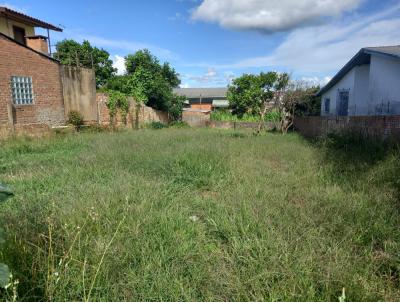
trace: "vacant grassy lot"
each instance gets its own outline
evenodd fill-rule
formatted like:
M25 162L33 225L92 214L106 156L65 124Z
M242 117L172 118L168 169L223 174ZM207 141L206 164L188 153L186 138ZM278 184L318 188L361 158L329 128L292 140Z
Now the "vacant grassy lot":
M8 236L1 260L8 263L18 281L19 298L24 301L336 301L346 287L347 301L400 301L400 223L399 206L400 162L397 150L386 151L381 145L366 145L358 141L349 146L345 141L331 140L319 145L309 143L296 135L285 136L269 134L254 138L251 134L207 130L165 130L116 133L82 134L34 141L18 139L0 143L0 181L12 184L17 196L0 207L0 220Z

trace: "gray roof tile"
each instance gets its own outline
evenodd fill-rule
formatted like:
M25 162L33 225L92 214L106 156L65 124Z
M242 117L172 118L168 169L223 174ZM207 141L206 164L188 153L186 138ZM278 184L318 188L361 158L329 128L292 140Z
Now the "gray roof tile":
M228 89L226 88L176 88L175 90L174 88L174 93L179 94L177 95L185 96L188 98L201 98L199 97L206 98L211 98L226 97Z

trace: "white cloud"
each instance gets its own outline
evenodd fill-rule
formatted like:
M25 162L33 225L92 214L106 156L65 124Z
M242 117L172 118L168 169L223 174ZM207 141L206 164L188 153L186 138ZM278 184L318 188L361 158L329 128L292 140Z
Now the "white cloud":
M188 78L193 81L203 84L206 84L216 79L218 75L217 71L213 68L208 68L207 72L204 74L199 76L195 75L189 75Z
M321 22L325 20L329 17L338 16L345 12L358 7L362 0L205 0L192 12L192 19L218 23L224 27L242 30L254 30L266 32L273 32L293 29L302 26Z
M117 69L117 73L118 75L122 75L125 74L126 70L125 61L124 57L117 55L116 54L113 58L113 67Z
M209 68L205 76L207 78L211 78L217 76L217 71L213 68Z
M180 86L180 88L190 88L190 84L188 83L182 83Z
M300 80L306 84L308 86L313 87L317 86L321 86L321 87L326 85L332 78L330 77L325 77L321 78L317 77L302 77Z
M323 25L297 29L290 33L284 41L269 55L245 59L236 63L225 66L219 66L219 68L247 68L254 67L258 68L263 67L279 67L295 73L304 75L311 74L329 74L331 75L344 65L360 48L371 46L394 45L400 44L400 18L398 14L400 11L400 3L389 9L379 13L366 17L360 17L357 21L348 22L344 20L327 25Z
M218 72L215 68L209 67L205 73L201 75L185 74L182 75L182 79L184 84L180 87L186 88L182 86L193 87L224 87L230 84L235 77L234 73L230 72Z

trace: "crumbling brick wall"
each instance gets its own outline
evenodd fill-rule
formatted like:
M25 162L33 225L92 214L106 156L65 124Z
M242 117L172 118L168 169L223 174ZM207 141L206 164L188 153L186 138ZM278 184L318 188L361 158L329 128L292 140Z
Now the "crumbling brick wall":
M123 120L120 113L115 116L114 125L119 126L124 126L136 128L136 127L140 127L147 123L154 122L160 122L165 124L169 124L169 118L167 113L152 108L144 105L139 105L135 102L133 98L129 98L130 105L129 112L127 118L126 124L124 124ZM98 121L100 125L106 126L110 126L110 116L109 111L106 104L107 104L108 98L107 94L102 93L98 93L96 96L97 108L99 120Z

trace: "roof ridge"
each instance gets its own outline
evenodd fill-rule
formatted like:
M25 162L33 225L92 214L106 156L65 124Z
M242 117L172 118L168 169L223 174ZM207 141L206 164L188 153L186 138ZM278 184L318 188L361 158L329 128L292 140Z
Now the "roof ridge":
M399 45L387 45L375 46L371 46L362 48L362 49L375 48L381 48L396 47L400 47L400 43Z

